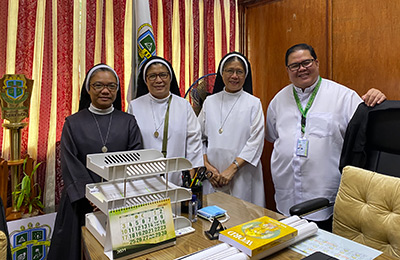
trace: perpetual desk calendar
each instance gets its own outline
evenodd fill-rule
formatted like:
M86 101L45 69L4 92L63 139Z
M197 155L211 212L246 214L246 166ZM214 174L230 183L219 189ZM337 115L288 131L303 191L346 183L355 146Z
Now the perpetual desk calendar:
M179 234L181 230L191 227L191 222L186 218L180 215L180 202L190 200L192 195L190 190L176 185L168 181L168 173L192 169L191 162L184 158L164 158L159 151L149 149L131 151L95 154L87 155L87 168L103 178L106 182L95 183L86 185L86 198L92 202L100 211L87 214L85 224L88 229L104 248L104 253L111 259L127 259L139 254L143 254L175 244L175 234ZM130 254L136 250L138 254Z

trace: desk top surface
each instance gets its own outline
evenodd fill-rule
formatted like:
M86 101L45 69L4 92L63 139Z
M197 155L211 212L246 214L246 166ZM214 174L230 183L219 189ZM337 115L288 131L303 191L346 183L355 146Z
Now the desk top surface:
M221 192L217 192L204 196L203 201L203 206L217 205L227 210L230 217L229 221L222 224L227 228L229 228L265 215L277 219L282 218L282 215L272 211L242 200L236 198ZM209 240L203 232L210 229L211 222L198 218L198 221L192 224L196 231L192 233L178 237L177 236L176 245L144 255L135 259L151 260L162 259L174 259L209 247L221 243L219 240ZM94 237L85 227L82 227L82 238L85 250L90 256L90 259L108 260L108 257L104 255L103 248L99 242ZM284 249L266 259L302 259L304 256L289 249ZM388 259L395 259L382 254L377 259L381 260Z

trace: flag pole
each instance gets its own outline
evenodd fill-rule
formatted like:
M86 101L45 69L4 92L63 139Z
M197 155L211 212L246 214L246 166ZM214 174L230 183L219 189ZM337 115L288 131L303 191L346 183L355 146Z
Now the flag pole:
M136 4L136 0L132 0L132 31L133 29L132 38L132 48L134 49L132 52L132 65L131 69L130 88L130 92L127 96L128 100L128 102L136 97L137 89L136 83L137 75L137 55L138 57L137 50L137 28L136 23L137 25L136 16L136 10L137 6Z
M132 34L133 41L132 48L135 48L132 52L132 67L130 84L128 94L127 96L128 102L136 97L137 91L137 83L136 81L138 73L138 70L143 63L152 56L156 54L156 47L155 40L151 23L151 18L149 2L142 0L133 0L132 6L133 10L133 15L132 23L134 32Z

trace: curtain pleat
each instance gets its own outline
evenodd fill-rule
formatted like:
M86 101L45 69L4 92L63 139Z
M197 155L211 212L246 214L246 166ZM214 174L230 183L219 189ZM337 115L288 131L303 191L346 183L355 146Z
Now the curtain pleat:
M96 0L87 0L86 9L86 31L85 29L86 37L86 67L84 70L85 75L87 71L92 67L95 62L95 48L97 36L96 31L97 16L96 7Z
M35 81L39 84L33 87L38 90L40 111L36 109L38 115L37 122L35 122L35 128L31 128L34 124L30 122L28 123L31 125L28 142L28 152L33 158L37 158L37 161L43 162L37 178L37 182L45 184L46 170L53 162L48 160L48 155L52 153L48 148L49 144L51 146L49 139L51 126L50 121L51 121L52 103L53 77L53 69L57 70L53 63L53 43L52 39L53 29L53 3L50 1L46 3L42 3L43 5L45 19L43 25L43 48L40 53L43 61L37 70L39 75L41 75L41 82ZM35 135L36 138L32 138L31 134ZM47 49L51 51L43 51ZM31 110L31 114L35 110Z
M2 1L2 8L0 8L0 42L3 44L0 44L0 76L5 74L6 72L6 63L7 51L7 47L8 29L7 31L8 23L8 11L9 5L8 1ZM0 131L0 146L1 148L2 138L2 131ZM18 0L14 2L18 3Z
M41 96L43 72L44 54L44 33L46 18L45 10L46 10L46 0L37 0L37 17L41 17L43 19L36 19L35 27L34 44L33 62L32 71L32 79L34 79L30 103L31 102L30 106L35 109L30 110L29 117L27 145L27 151L30 156L34 158L38 159L37 154L38 137L39 121L39 116L41 112ZM44 124L48 124L48 121L41 121L42 125Z
M120 76L120 81L121 85L125 86L125 79L122 75L126 73L124 63L124 52L125 54L124 45L124 25L126 5L125 1L118 0L114 0L113 7L113 39L109 40L113 42L113 46L108 46L110 47L109 52L113 54L113 58L114 62L113 66L115 70L123 72ZM124 91L121 92L122 100L125 100L125 95ZM122 109L125 110L125 104L126 103L122 102Z

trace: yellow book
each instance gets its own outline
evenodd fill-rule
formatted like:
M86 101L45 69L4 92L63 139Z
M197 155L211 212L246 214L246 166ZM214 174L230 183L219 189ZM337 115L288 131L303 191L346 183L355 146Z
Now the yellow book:
M253 220L233 227L220 232L219 236L219 240L235 247L251 257L253 257L279 244L294 238L297 234L297 230L277 220L264 216Z

